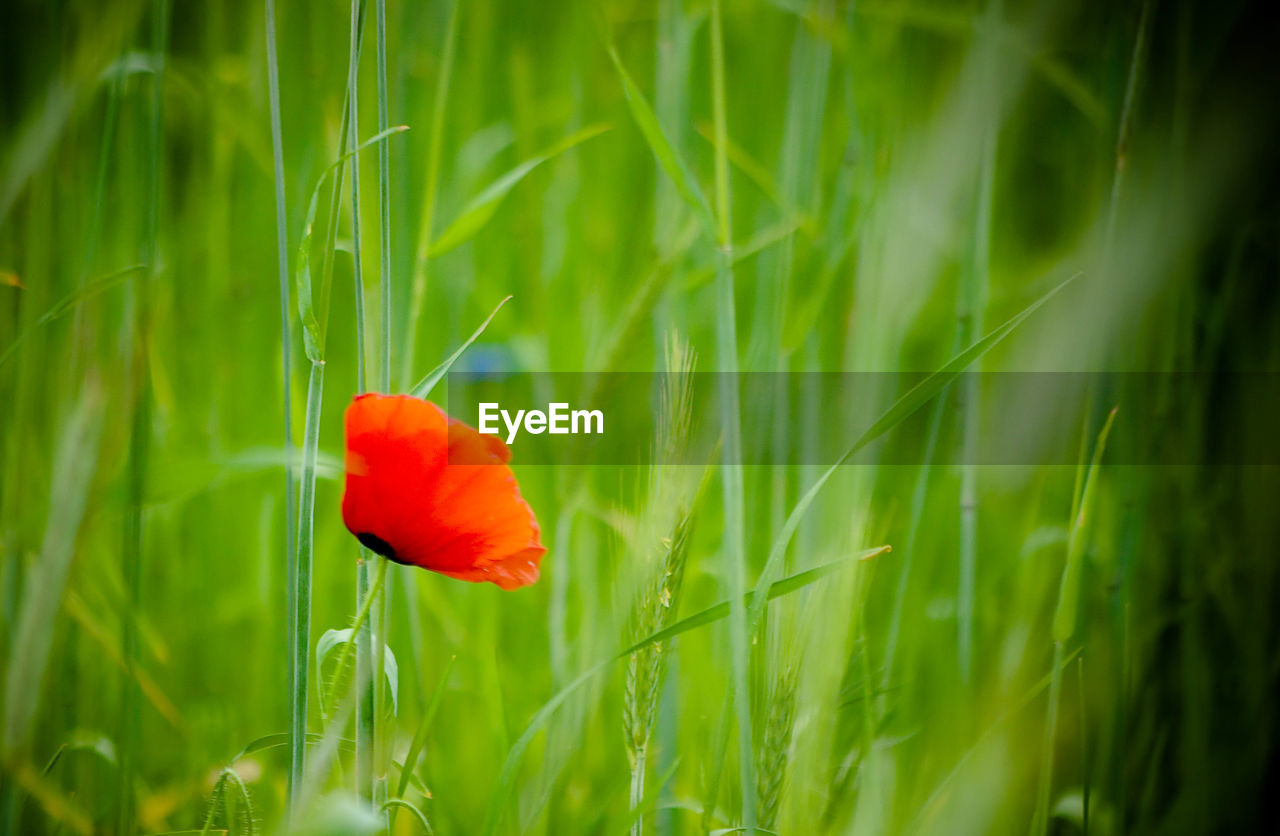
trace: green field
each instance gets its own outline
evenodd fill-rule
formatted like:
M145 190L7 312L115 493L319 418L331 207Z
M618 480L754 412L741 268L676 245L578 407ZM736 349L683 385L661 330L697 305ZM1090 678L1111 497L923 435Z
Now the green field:
M0 834L570 834L1265 833L1280 765L1280 459L1276 437L1280 358L1280 61L1266 3L1183 0L395 0L7 0L0 20ZM512 467L548 546L537 584L513 592L390 563L363 549L343 524L343 411L358 391L404 392L464 346L453 371L582 373L577 405L591 405L614 372L664 373L652 416L652 464L522 462L514 439ZM1077 384L1010 405L996 393L1004 372ZM803 372L878 381L877 393L805 391ZM682 465L658 454L685 449L696 425L718 445ZM772 396L734 373L796 374ZM1070 439L1067 456L1034 452L1050 438ZM976 453L1018 448L1016 461ZM447 377L429 395L446 407Z

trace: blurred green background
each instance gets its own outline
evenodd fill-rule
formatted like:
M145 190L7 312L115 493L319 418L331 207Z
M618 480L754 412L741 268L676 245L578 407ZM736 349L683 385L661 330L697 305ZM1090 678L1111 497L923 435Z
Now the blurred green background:
M1171 375L1158 421L1134 425L1106 391L1080 391L1016 417L1027 433L1067 425L1080 437L1080 466L929 466L984 432L982 388L966 377L920 408L918 465L671 468L538 466L515 470L549 547L539 584L512 594L393 566L373 618L392 655L369 742L354 741L358 720L318 693L356 691L316 645L356 616L358 546L341 524L342 410L357 390L356 253L363 285L365 386L404 391L469 337L505 295L513 296L460 362L516 372L787 371L931 372L1075 275L978 361L983 371L1272 372L1280 367L1275 28L1264 3L877 0L386 2L297 2L8 0L0 12L0 664L4 674L0 830L5 833L378 832L390 798L394 833L679 833L1214 833L1266 831L1278 769L1276 467L1216 465L1218 449L1275 434L1247 389ZM776 405L752 397L724 422L789 441L827 433L822 402ZM310 632L292 637L290 547L312 516L285 498L315 477ZM306 791L287 820L292 651L310 661ZM359 35L357 137L409 125L359 154L359 241L349 167L319 183L343 150L353 23ZM752 588L783 580L762 616L734 603L678 636L596 667L635 641ZM1196 466L1124 466L1126 438L1171 438ZM313 290L324 364L308 361L297 283ZM276 184L282 185L289 359L283 375ZM274 14L281 148L274 156L267 23ZM686 423L677 386L654 445L679 444ZM285 445L285 390L294 448L315 427L315 468Z

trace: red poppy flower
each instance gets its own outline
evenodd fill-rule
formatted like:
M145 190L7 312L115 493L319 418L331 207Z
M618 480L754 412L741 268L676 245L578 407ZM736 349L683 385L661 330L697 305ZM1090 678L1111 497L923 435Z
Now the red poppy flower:
M534 583L539 577L539 562L545 552L535 515L522 497L509 466L510 451L497 436L484 435L457 419L452 419L432 403L408 395L390 396L371 393L357 396L346 410L346 481L342 507L345 526L369 549L399 563L417 566L462 580L494 583L506 590Z

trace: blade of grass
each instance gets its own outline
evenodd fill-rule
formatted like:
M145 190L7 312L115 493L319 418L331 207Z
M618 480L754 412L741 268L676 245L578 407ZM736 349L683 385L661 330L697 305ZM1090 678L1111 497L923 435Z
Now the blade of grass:
M657 7L656 38L653 63L654 77L653 109L659 123L671 127L673 144L679 148L687 138L687 126L691 124L690 107L691 91L686 81L692 77L693 54L697 31L705 17L705 11L699 8L686 15L681 0L658 0ZM683 236L682 227L687 221L680 209L682 200L672 183L665 178L657 178L654 184L654 220L652 241L658 252L669 252L677 238Z
M27 761L21 761L7 768L6 787L11 779L15 788L19 787L30 797L36 801L47 815L61 826L69 829L80 836L91 836L94 831L90 817L75 805L75 800L43 776ZM17 832L16 829L6 832Z
M734 275L732 261L732 227L728 164L722 14L720 0L712 0L710 26L713 112L716 142L715 147L716 218L718 247L716 341L721 374L717 376L720 390L721 424L726 462L720 467L724 508L724 556L733 610L730 620L732 656L732 705L736 715L742 821L748 834L755 832L757 804L753 738L751 712L749 627L743 597L746 590L746 552L744 540L744 488L741 464L741 421L737 375L738 369Z
M998 327L957 355L902 396L863 433L844 454L813 483L793 508L773 546L755 588L757 592L767 588L781 569L788 545L802 518L822 487L839 468L866 446L904 420L946 388L961 373L1006 337L1027 318L1075 279L1074 275L1059 284ZM757 598L757 604L749 615L748 627L753 630L762 612L763 602Z
M1128 160L1129 142L1134 112L1154 3L1150 0L1144 0L1126 82L1125 92L1117 128L1113 177L1109 199L1103 245L1103 268L1107 269L1114 242L1115 231Z
M1065 648L1074 632L1078 611L1080 576L1083 566L1083 554L1088 528L1097 472L1117 409L1112 408L1098 437L1093 456L1085 477L1083 490L1073 502L1078 506L1074 511L1068 542L1067 558L1062 577L1058 602L1052 625L1052 635L1054 643L1054 665L1052 669L1035 814L1033 819L1032 832L1044 835L1048 830L1049 796L1052 786L1053 764L1053 743L1056 738L1062 670L1064 666Z
M326 229L324 255L321 271L321 294L317 312L317 319L327 325L329 304L340 212L342 203L341 198L345 162L348 158L344 152L348 145L348 137L351 132L350 118L351 112L350 89L344 91L344 103L337 144L339 159L334 167L337 173L331 182L328 204L329 209ZM360 1L358 29L362 36L365 20L365 1ZM325 332L321 330L319 343L323 345ZM358 38L357 51L362 38ZM307 227L309 235L310 223Z
M447 26L435 92L429 138L426 180L423 191L423 209L415 258L406 332L401 357L401 387L407 386L413 372L418 329L425 300L430 243L432 238L438 185L441 149L443 142L444 114L447 103L456 45L461 0L454 0Z
M438 257L462 245L475 236L490 221L509 192L537 167L576 146L611 129L608 124L595 124L579 130L542 152L522 162L495 180L464 206L459 215L428 248L428 257Z
M623 65L614 45L609 45L608 50L611 59L621 79L629 108L635 121L657 161L680 195L694 213L706 234L714 240L717 236L717 224L710 207L684 162L668 140L650 105Z
M959 417L963 455L959 504L960 532L957 601L957 658L962 683L969 685L973 677L974 611L978 547L977 527L978 471L973 461L977 450L980 415L979 359L973 363L973 372L964 378L961 388L962 411ZM1000 121L1000 102L994 101L988 123L982 126L981 157L977 191L971 262L963 272L957 312L957 328L963 344L967 344L983 331L990 278L990 245L992 230L992 213ZM1000 25L1001 0L989 0L982 28L983 39L978 45L987 75L993 85L999 77L998 52L994 39Z
M746 605L763 605L779 597L798 590L842 568L851 560L865 561L890 552L892 547L885 545L863 551L855 555L836 560L790 575L771 584L763 598L757 598L758 590L747 591L742 599ZM723 619L731 613L730 601L724 601L705 609L645 638L627 649L625 653L632 653L656 642L664 642L692 629Z
M673 777L680 763L678 756L660 776L654 788L637 803L633 804L628 817L627 825L619 832L636 833L640 830L644 817L656 807L660 796L667 785Z
M1144 0L1130 61L1123 100L1117 127L1113 163L1113 177L1109 197L1106 222L1100 258L1100 270L1105 280L1110 277L1113 250L1122 192L1129 163L1129 141L1154 7L1152 0ZM1128 667L1130 645L1128 627L1132 577L1131 564L1127 559L1122 562L1114 623L1118 624L1120 655L1120 681L1116 693L1116 717L1112 743L1113 761L1110 777L1112 798L1115 806L1115 819L1123 827L1128 820L1129 782L1125 779L1124 758L1131 744L1129 737Z
M418 759L425 745L452 671L457 659L456 655L452 655L446 664L406 755L403 764L401 778L396 794L396 798L403 798L408 788L410 777L416 768Z
M93 193L93 205L82 262L81 277L89 276L96 258L102 233L102 221L104 216L109 172L113 156L123 82L122 74L112 74L107 84L107 101L102 138L98 152ZM80 333L84 323L84 311L76 310L72 333ZM80 349L78 342L73 350L78 356ZM77 369L78 363L73 360L69 367ZM73 377L68 375L68 383ZM0 357L0 366L4 358Z
M728 137L725 151L728 161L752 182L783 214L783 223L789 224L791 228L800 230L810 237L816 237L817 232L811 219L796 205L794 196L782 194L786 188L776 182L766 167ZM713 125L701 122L695 126L697 135L712 145L714 151L716 141ZM805 77L811 84L812 78Z
M247 788L238 774L232 769L228 767L222 770L214 787L203 826L198 833L202 835L218 832L229 833L236 820L242 818L247 825L243 831L252 836L256 831L252 807ZM211 828L220 802L222 803L226 831L216 831ZM234 799L227 790L228 785L235 788L239 799L245 810L243 816L237 816Z
M390 164L388 139L384 137L378 144L379 228L380 257L379 270L381 305L381 337L379 371L380 388L385 393L390 393L391 379L391 249ZM386 0L376 0L376 53L378 92L378 133L385 134L389 127L387 78L386 13Z
M710 832L712 823L717 813L717 806L731 731L734 718L733 712L726 707L717 720L716 730L711 747L710 773L705 790L700 814L700 822L704 831ZM733 699L732 689L734 684L730 681L729 686L730 691L726 696L726 703ZM725 614L729 613L726 606Z
M759 230L744 242L735 244L732 254L732 260L735 265L742 263L779 243L789 244L802 222L798 217L792 217ZM713 260L712 265L687 272L681 284L682 290L686 292L692 291L713 280L716 274L716 266Z
M227 765L233 765L243 758L255 753L289 745L291 736L289 732L280 732L264 735L251 741L247 744L234 756L227 761ZM321 741L322 735L315 733L309 733L306 737L306 743L313 745Z
M126 511L122 549L122 575L126 592L126 611L123 618L122 645L128 674L123 681L120 705L120 765L117 789L117 832L130 833L136 827L135 792L140 717L136 670L138 641L135 615L142 602L143 505L151 435L151 387L150 350L151 286L159 271L159 227L161 191L160 184L163 150L164 86L169 30L170 0L156 0L152 21L151 44L155 61L148 118L148 202L144 260L148 268L137 288L128 343L130 370L126 376L132 400L127 476Z
M909 824L902 832L909 833L917 833L926 832L924 825L934 813L939 805L950 796L949 789L964 767L987 741L1010 720L1023 710L1051 685L1053 672L1045 675L992 723L963 754L952 768L935 787ZM1064 667L1076 658L1078 651L1073 651L1060 661L1060 667Z
M682 634L725 618L731 613L730 601L722 602L683 619L630 645L615 655L593 665L555 694L536 712L510 750L492 791L481 832L485 836L491 836L496 830L515 782L515 773L526 750L534 737L544 726L554 712L576 691L612 664L626 659L636 652L659 642L666 642ZM772 600L802 589L859 560L866 560L889 551L889 546L882 546L837 559L782 579L768 588L765 597ZM754 593L747 593L744 602L749 604Z
M309 643L311 620L311 599L314 546L314 511L325 364L324 357L328 310L324 304L317 313L312 301L310 263L311 236L319 197L326 178L336 174L347 159L381 139L382 135L375 135L350 152L344 153L322 173L312 194L295 265L299 313L302 322L306 351L311 363L308 379L306 409L297 513L295 556L290 579L290 736L290 770L296 770L289 791L290 807L295 810L301 802L306 772L305 734L309 685ZM322 298L328 297L327 281L322 279ZM331 263L331 249L326 246L325 263ZM388 134L406 130L402 127L389 129Z
M305 778L305 748L309 677L309 649L310 643L312 575L314 548L314 514L316 474L325 364L322 360L313 359L309 373L299 489L296 555L294 561L290 639L290 770L296 772L289 784L290 813L295 815L301 802Z
M322 172L312 193L303 227L303 232L295 258L295 281L298 299L298 311L303 327L304 345L308 358L315 362L324 362L331 270L327 267L322 273L319 305L314 303L310 262L310 252L315 219L323 186L327 178L340 178L343 165L350 159L387 136L409 130L407 126L397 126L371 137L349 152L340 153L339 157ZM331 235L324 254L325 264L331 263L334 240Z
M1052 632L1053 640L1058 643L1067 643L1074 632L1078 613L1079 590L1084 550L1096 487L1097 473L1110 431L1118 409L1114 407L1109 413L1097 440L1092 458L1079 499L1078 511L1073 518L1068 540L1067 559L1061 581L1058 603L1053 622Z
M411 803L399 798L395 798L383 802L382 807L382 811L388 815L394 822L394 812L398 809L407 809L413 814L415 819L424 832L430 836L434 833L424 813L417 807Z
M928 494L929 478L935 456L947 398L937 397L931 412L919 470L913 487L905 542L906 546L886 637L883 666L882 690L888 690L892 681L898 643L915 554L919 548L919 534L924 515L925 504Z
M292 455L294 447L292 430L291 383L292 379L289 276L287 219L280 107L278 62L275 26L275 0L266 0L265 9L266 20L265 31L274 177L277 249L281 313L282 393L285 449ZM285 543L288 607L290 614L295 610L294 596L297 590L297 554L295 550L295 489L293 467L285 467ZM305 747L301 737L291 738L286 797L291 806L304 769ZM297 692L290 688L290 718L306 710L291 699ZM296 679L296 672L290 670L290 683ZM290 635L290 646L297 640ZM290 631L295 623L290 617ZM296 657L290 656L291 666Z
M338 650L352 640L352 628L326 630L317 641L315 652L315 661L318 674L322 677L326 661L334 651ZM398 665L391 647L381 644L385 655L383 673L391 690L390 706L393 713L398 709ZM328 707L324 700L327 695L322 688L320 692L321 703L320 708L322 717L329 718Z
M359 608L347 638L341 646L330 682L326 689L326 696L322 702L327 706L335 705L335 698L345 676L346 667L350 662L353 651L358 655L360 635L367 630L369 617L372 611L375 597L381 592L386 576L388 561L380 560L371 586L363 591ZM357 657L357 677L359 676L359 662ZM357 686L364 686L358 678ZM357 737L357 756L359 751Z
M34 728L33 720L40 696L55 630L55 623L75 552L76 538L85 515L89 493L98 458L98 444L101 428L102 394L96 386L90 386L85 391L63 432L54 457L48 518L38 560L30 571L22 598L12 638L12 651L5 673L4 696L3 761L10 764L25 746Z
M420 756L425 746L453 669L457 659L456 655L451 655L441 675L402 764L400 768L400 780L393 800L403 800L412 779ZM395 816L395 807L389 811L389 830L394 832Z
M457 350L432 370L410 390L410 394L419 398L426 398L457 360L483 333L496 314L512 297L508 296L501 300L491 313Z
M374 751L377 729L376 686L372 674L371 626L366 623L354 627L357 646L356 661L356 790L366 800L374 797ZM352 160L349 170L352 206L352 244L354 296L356 389L359 394L366 391L364 293L360 216L360 166L357 158ZM347 99L349 103L350 144L353 155L359 133L359 62L362 37L362 0L351 0L351 13ZM356 599L367 610L369 601L369 554L361 545L356 570Z
M299 314L302 323L306 352L311 362L308 383L297 523L295 527L297 541L290 579L290 688L291 708L290 731L292 741L290 755L290 803L295 808L300 800L305 766L305 732L309 686L309 649L312 572L314 548L314 509L319 437L325 365L324 356L328 309L323 304L318 312L312 302L310 263L311 237L320 194L327 177L338 176L345 161L384 138L408 128L400 126L375 135L352 150L343 154L322 173L312 193L295 264ZM328 298L327 281L322 280L321 298ZM331 251L326 247L325 263L331 262Z
M379 211L379 240L380 246L379 275L381 310L379 376L381 392L391 393L391 218L389 143L385 138L379 145L378 163ZM388 104L386 24L386 0L376 0L376 50L379 132L387 130L389 121ZM390 625L389 598L384 589L381 609L375 629L376 645L372 650L375 668L373 678L375 684L373 701L375 722L384 703L387 644L387 631ZM385 799L387 747L375 724L374 728L373 755L377 787L375 797Z
M102 293L131 279L135 273L143 272L148 266L144 264L134 264L87 282L61 299L29 327L21 332L0 356L1 368L23 341L37 329L55 320L76 308L82 303Z
M358 72L362 34L363 0L352 0L347 88L347 98L349 110L348 153L353 158L349 170L352 206L352 248L354 287L354 307L356 343L356 383L357 393L366 391L364 295L362 263L362 241L360 221L360 167L356 154L358 150L359 123Z
M1077 660L1077 678L1081 733L1080 738L1080 759L1082 775L1082 813L1081 822L1082 836L1089 836L1090 767L1088 737L1087 694L1085 686L1084 657L1080 656Z

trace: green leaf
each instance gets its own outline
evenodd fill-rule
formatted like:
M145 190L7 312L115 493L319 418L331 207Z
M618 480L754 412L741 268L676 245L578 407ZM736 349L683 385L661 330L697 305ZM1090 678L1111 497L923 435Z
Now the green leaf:
M76 552L77 535L83 521L98 460L104 398L99 387L91 382L86 388L61 437L54 459L48 516L39 558L29 569L11 635L11 651L4 677L3 735L0 739L0 759L10 763L25 747L35 729L35 717L47 669L57 619Z
M1083 555L1095 491L1097 472L1117 410L1113 408L1108 415L1097 441L1079 501L1078 510L1072 522L1068 542L1067 559L1062 576L1058 602L1052 626L1052 637L1055 642L1063 644L1071 638L1077 619L1080 579L1083 562Z
M709 205L687 167L667 138L651 106L624 67L614 47L610 45L609 54L621 79L628 104L633 117L657 161L680 195L693 211L706 232L712 239L716 239L716 224Z
M227 762L232 765L248 755L288 745L290 737L288 732L281 732L264 735L250 742ZM323 735L316 733L306 733L306 743L313 745L322 742ZM352 745L352 741L342 740L343 744Z
M91 280L58 301L29 328L23 331L0 355L0 367L4 364L20 344L35 330L66 314L74 307L87 300L123 283L145 268L145 264L135 264Z
M428 256L434 258L452 250L474 237L492 218L506 195L522 180L537 167L581 143L611 129L608 124L596 124L583 129L567 137L545 151L526 160L494 181L464 207L461 213L428 248Z
M457 659L456 655L451 655L440 678L404 760L401 772L401 777L396 794L396 798L403 798L405 794L437 712L450 676Z
M423 831L428 834L434 833L424 813L417 807L411 803L398 798L386 801L382 806L382 811L390 811L396 808L401 808L409 810L415 817Z
M413 397L426 398L435 386L467 348L471 346L483 333L498 311L513 297L509 295L502 299L491 313L459 348L443 362L433 369L417 384L412 389L410 393Z
M247 826L248 836L255 834L255 817L250 797L247 788L237 772L226 766L221 772L212 797L202 833L211 833L213 820L221 801L225 821L230 826L232 819L241 819ZM236 789L240 808L239 815L234 815L234 804L229 798L227 789L228 785Z
M419 792L425 799L432 799L432 794L428 788L419 777L411 772L407 773L408 785ZM391 763L400 773L402 777L406 776L404 764L400 761L392 759ZM391 819L394 826L394 814Z
M77 752L85 752L97 755L104 762L114 768L119 766L114 742L106 736L96 732L85 730L76 730L71 733L68 740L59 746L42 771L42 775L48 775L65 756Z
M773 579L781 570L786 550L801 520L823 486L837 470L859 451L904 420L940 393L961 373L1006 337L1028 317L1076 278L1077 273L1059 284L1001 325L957 355L902 396L865 431L841 457L814 482L796 504L773 545L755 588L756 592L769 588ZM748 617L748 627L753 630L763 610L764 600L759 598L752 604Z
M317 643L316 654L317 673L323 671L324 663L332 652L340 649L352 640L352 628L326 630ZM398 708L398 667L394 654L389 645L384 645L384 669L390 692L393 714ZM342 671L337 671L334 676L340 676ZM322 689L321 697L325 696ZM322 705L322 711L327 709Z
M341 155L323 171L314 188L309 202L302 235L295 258L295 281L298 303L298 311L303 327L304 348L309 359L314 363L323 363L324 332L319 321L324 317L324 312L317 314L313 301L310 265L310 253L314 224L322 188L327 180L345 161L389 136L409 130L407 126L397 126L378 133L366 140L354 149Z

